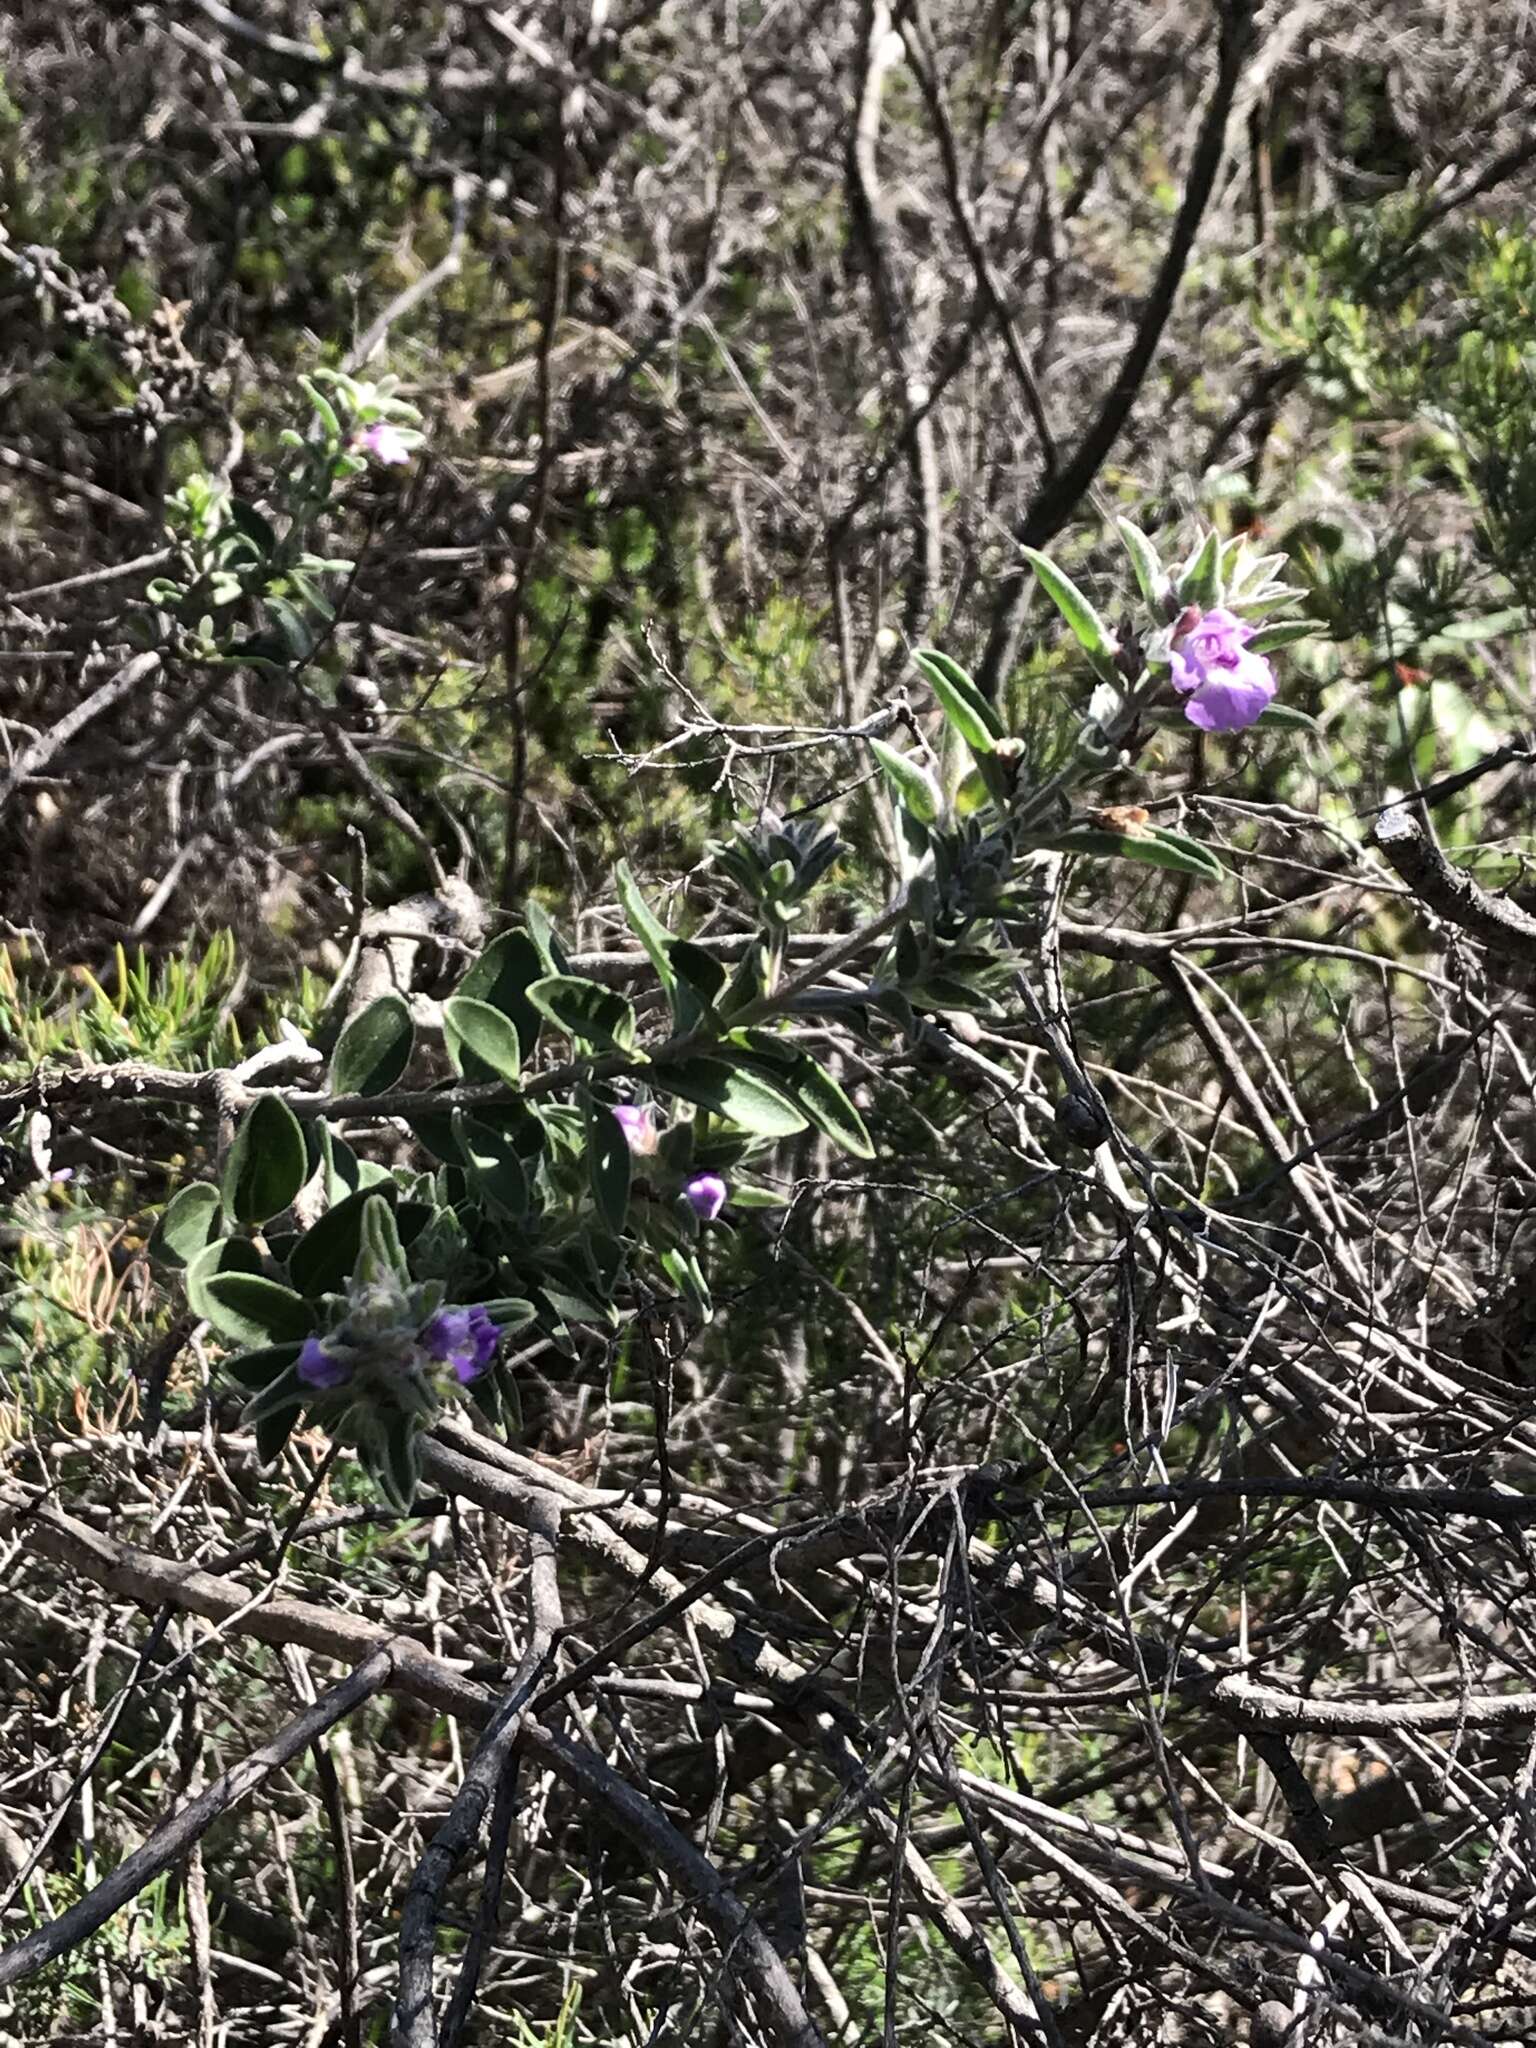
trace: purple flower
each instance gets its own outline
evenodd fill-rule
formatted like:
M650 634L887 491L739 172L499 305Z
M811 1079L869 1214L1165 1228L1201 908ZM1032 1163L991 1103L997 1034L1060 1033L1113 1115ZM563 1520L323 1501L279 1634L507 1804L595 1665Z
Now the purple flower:
M483 1304L439 1309L423 1327L418 1341L432 1358L450 1365L459 1381L466 1384L480 1376L494 1359L501 1331Z
M701 1222L713 1222L725 1205L728 1197L727 1184L720 1176L710 1173L702 1173L691 1178L683 1189L683 1197Z
M404 465L410 461L410 448L397 429L389 422L381 421L368 427L361 436L361 446L380 463L387 465Z
M352 1366L328 1352L318 1338L311 1336L303 1344L297 1363L297 1372L300 1379L310 1386L322 1390L330 1390L346 1384L352 1376Z
M1186 696L1185 714L1190 723L1205 731L1233 731L1248 726L1256 720L1275 695L1276 683L1270 663L1261 656L1248 652L1245 643L1258 630L1223 608L1214 608L1175 638L1171 650L1173 686Z
M623 1129L631 1154L642 1157L654 1155L660 1139L654 1123L653 1110L647 1105L620 1104L613 1108L613 1115Z

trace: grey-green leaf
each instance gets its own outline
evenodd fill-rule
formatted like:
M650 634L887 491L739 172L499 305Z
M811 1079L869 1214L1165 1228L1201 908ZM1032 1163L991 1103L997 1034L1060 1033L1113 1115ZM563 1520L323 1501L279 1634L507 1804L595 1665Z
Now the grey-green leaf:
M444 1034L449 1055L461 1072L467 1072L466 1051L479 1061L488 1075L516 1085L521 1072L521 1048L516 1027L504 1012L479 999L461 994L447 998L443 1005Z
M1023 552L1040 584L1086 652L1100 662L1112 662L1119 650L1116 642L1090 602L1067 575L1047 555L1026 547Z
M1260 654L1268 653L1328 631L1327 627L1320 621L1304 618L1280 622L1260 628L1246 644L1248 652Z
M1206 881L1221 881L1225 872L1220 862L1204 847L1179 835L1153 832L1140 836L1083 826L1029 842L1033 849L1059 851L1099 858L1125 859L1193 874Z
M751 1072L729 1066L725 1061L702 1056L673 1062L655 1076L657 1087L728 1118L742 1129L760 1136L775 1137L793 1134L804 1129L809 1118L781 1092Z
M844 1151L863 1159L874 1158L874 1148L860 1114L837 1081L815 1059L786 1040L768 1032L752 1031L740 1034L746 1042L745 1056L759 1063L775 1087L806 1114L810 1121Z
M392 1185L383 1183L377 1191L362 1188L333 1205L301 1238L286 1260L289 1279L304 1295L313 1298L325 1292L341 1292L353 1271L361 1245L364 1211L371 1192L386 1201L392 1198ZM403 1243L409 1243L434 1214L427 1203L412 1201L395 1203L396 1227Z
M409 1269L393 1207L382 1193L370 1192L365 1196L360 1220L358 1257L354 1271L357 1281L363 1282L389 1272L402 1284L409 1280Z
M290 1108L276 1095L260 1096L240 1125L228 1155L223 1178L223 1200L233 1217L243 1225L261 1224L288 1207L308 1177L309 1165L302 1129Z
M1300 730L1319 735L1322 729L1314 717L1292 706L1272 702L1263 709L1257 723L1267 727Z
M523 1057L531 1056L543 1021L526 996L527 987L548 971L538 945L527 930L509 930L493 941L465 973L454 994L486 1002L509 1017L517 1031Z
M1142 596L1149 604L1161 608L1168 587L1168 580L1156 550L1147 536L1135 525L1123 519L1116 519L1116 526L1131 563Z
M914 652L913 663L928 682L948 721L977 756L992 752L997 741L1005 736L1004 728L995 711L966 672L949 658L936 650L924 649Z
M869 745L895 798L915 817L924 824L936 823L942 808L942 800L937 784L927 770L911 757L894 749L877 738L871 738Z
M302 1340L311 1330L311 1312L301 1296L260 1274L227 1271L213 1274L204 1285L209 1320L220 1336L243 1347L256 1347Z
M584 1103L589 1183L597 1210L608 1230L617 1236L624 1228L630 1197L632 1158L626 1134L609 1106L588 1097Z
M414 1041L414 1026L409 1006L401 995L391 992L378 997L347 1022L333 1051L329 1071L329 1085L334 1094L370 1096L384 1092L398 1081L409 1063Z
M574 976L558 975L546 977L529 987L529 999L546 1016L573 1037L592 1045L635 1055L636 1021L632 1007L623 997L592 982Z
M517 1221L527 1215L530 1193L527 1170L511 1136L455 1110L454 1131L467 1169L491 1205Z
M163 1265L177 1269L184 1268L203 1249L218 1238L222 1223L222 1205L219 1190L210 1183L192 1182L180 1188L162 1212L149 1243L149 1255Z
M263 1415L255 1424L255 1435L259 1460L263 1465L270 1464L278 1456L302 1410L302 1401L297 1395L278 1409Z
M675 972L670 956L670 935L646 902L627 862L621 860L615 868L615 881L620 901L628 921L652 962L664 989L670 999L675 981Z
M1220 603L1222 597L1221 548L1219 535L1212 529L1178 576L1176 588L1181 602L1207 606Z
M224 1361L221 1369L224 1374L245 1388L258 1392L265 1390L281 1378L296 1361L300 1347L296 1342L256 1349L234 1355Z
M258 1272L260 1267L260 1259L253 1245L245 1238L214 1239L188 1261L184 1278L188 1305L194 1315L203 1320L212 1321L212 1304L206 1288L212 1277L222 1272Z

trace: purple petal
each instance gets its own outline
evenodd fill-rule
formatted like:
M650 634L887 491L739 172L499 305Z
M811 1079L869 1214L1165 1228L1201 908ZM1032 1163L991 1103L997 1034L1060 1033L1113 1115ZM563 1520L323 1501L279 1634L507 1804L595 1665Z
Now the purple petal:
M637 1156L649 1156L655 1153L659 1140L650 1106L626 1104L614 1105L612 1113L623 1130L631 1153Z
M439 1361L447 1361L456 1353L470 1349L471 1313L466 1307L440 1309L431 1316L420 1332L419 1341L428 1354Z
M1206 682L1185 704L1185 716L1190 723L1205 731L1220 732L1242 729L1258 719L1275 694L1273 677L1245 675L1216 670L1211 672Z
M728 1198L727 1183L718 1175L706 1173L695 1176L684 1187L683 1196L701 1222L711 1222L720 1214Z
M1191 656L1182 646L1175 646L1170 653L1173 686L1179 691L1187 694L1201 688L1206 678L1206 672L1202 664Z
M312 1336L303 1343L297 1362L298 1377L307 1384L321 1390L333 1389L347 1383L353 1374L351 1366L328 1352L318 1338Z
M1209 634L1223 641L1234 639L1241 643L1251 638L1257 628L1223 607L1215 607L1203 614L1194 632Z
M377 461L386 465L404 465L410 461L410 449L396 428L390 423L381 421L367 428L361 437L362 445Z
M483 1304L440 1309L427 1321L419 1335L419 1341L430 1357L451 1367L459 1381L466 1384L479 1376L493 1361L501 1333Z

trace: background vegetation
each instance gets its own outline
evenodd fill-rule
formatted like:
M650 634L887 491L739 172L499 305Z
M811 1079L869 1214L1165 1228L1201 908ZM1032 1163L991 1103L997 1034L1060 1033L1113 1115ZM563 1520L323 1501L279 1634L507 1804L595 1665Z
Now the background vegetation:
M1523 2042L1536 2026L1536 1660L1528 1528L1536 1404L1529 885L1536 450L1535 35L1524 1L1096 0L594 0L577 7L210 0L122 9L22 1L0 21L0 1438L1 1442L0 2025L25 2043L890 2042ZM1034 774L1082 720L1094 677L1019 552L1047 546L1122 637L1139 614L1116 517L1182 560L1204 526L1276 554L1315 630L1274 657L1291 723L1220 736L1151 723L1083 799L1201 841L1217 873L1070 854L1036 868L1038 920L982 985L805 1028L869 1128L868 1160L814 1128L757 1149L749 1177L782 1207L734 1210L710 1242L711 1322L684 1289L523 1343L503 1435L469 1409L441 1427L408 1515L312 1426L266 1461L226 1355L153 1237L173 1192L223 1170L233 1075L313 1090L366 962L407 922L421 1086L442 1073L440 1000L485 940L550 920L578 965L660 1014L613 872L625 857L669 931L737 957L754 922L719 848L776 818L837 825L843 851L804 904L809 955L878 921L903 881L901 827L869 741L963 767L912 650L936 645L970 670ZM11 1981L8 1960L241 1760L298 1725L296 1744L89 1936ZM397 378L423 435L407 463L359 462L288 532L317 442L307 377ZM561 1630L539 1682L568 1688L488 1753L478 1731L537 1634L543 1516L556 1515ZM425 1858L480 1754L487 1809L434 1882L436 2012L400 1996ZM420 1166L422 1132L386 1115L338 1125L378 1175ZM301 1716L392 1634L427 1661L373 1675L312 1739ZM1372 835L1406 797L1407 842Z

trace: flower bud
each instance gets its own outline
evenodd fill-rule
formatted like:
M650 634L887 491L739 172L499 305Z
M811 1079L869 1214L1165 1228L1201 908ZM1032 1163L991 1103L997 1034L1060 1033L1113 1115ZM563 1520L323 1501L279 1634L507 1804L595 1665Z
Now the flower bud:
M699 1221L707 1223L716 1219L728 1200L728 1185L719 1175L704 1173L693 1177L683 1188L683 1197Z

